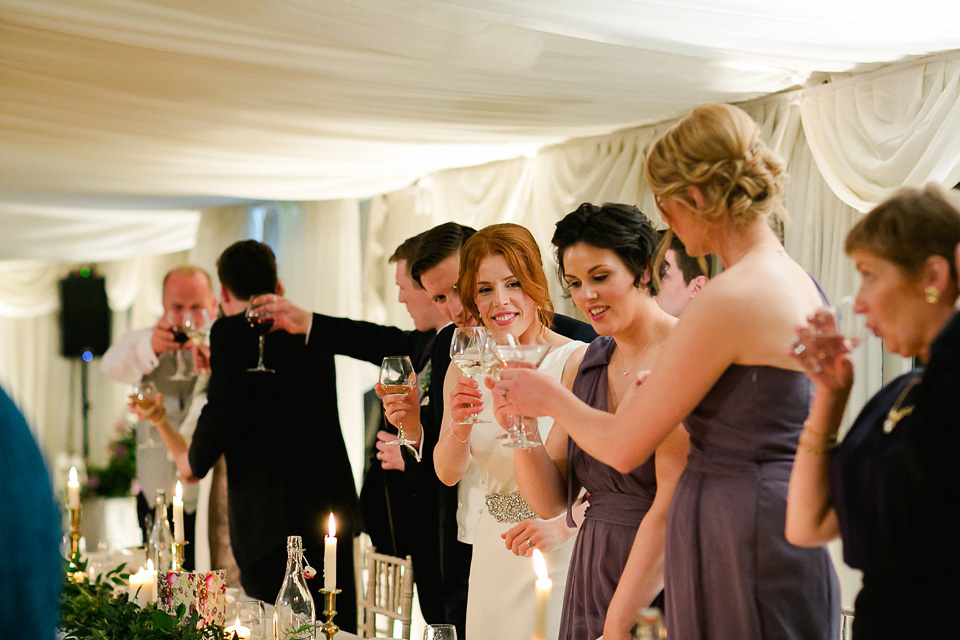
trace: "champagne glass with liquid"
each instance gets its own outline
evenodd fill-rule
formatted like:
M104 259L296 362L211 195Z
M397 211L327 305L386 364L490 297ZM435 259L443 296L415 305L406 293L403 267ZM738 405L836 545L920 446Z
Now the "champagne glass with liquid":
M185 365L182 354L182 346L189 340L184 323L184 316L185 312L171 310L166 315L166 319L170 326L170 330L173 335L173 340L178 344L178 348L176 352L176 372L168 379L176 381L183 381L191 379L186 374Z
M258 361L257 366L246 370L252 372L262 372L275 373L275 371L264 366L263 358L264 356L264 345L265 337L272 327L274 323L274 319L270 313L265 311L261 308L253 305L252 300L263 294L258 294L251 297L245 312L245 318L250 326L258 336Z
M484 358L487 351L488 334L484 327L457 327L454 332L451 340L450 353L451 361L456 364L464 375L476 381L478 376L484 369ZM488 423L488 420L480 419L477 414L472 414L464 423L469 424Z
M396 394L406 396L416 388L416 374L409 356L389 356L384 358L380 369L379 380L385 395ZM411 445L415 442L404 437L402 422L397 426L398 430L397 438L384 444Z
M498 344L493 347L504 368L524 368L537 369L550 349L549 345L543 344L518 344L512 340L507 344ZM532 416L512 416L508 417L510 427L508 433L512 440L504 444L505 447L514 447L524 449L529 449L542 446L541 442L529 438L525 424L537 424L537 418Z

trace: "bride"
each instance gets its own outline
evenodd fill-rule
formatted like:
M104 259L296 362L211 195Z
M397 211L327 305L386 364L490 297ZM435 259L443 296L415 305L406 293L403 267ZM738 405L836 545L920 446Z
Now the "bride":
M504 542L522 530L532 545L542 548L554 585L548 607L547 638L557 638L566 575L576 529L568 528L563 517L549 521L539 520L520 495L513 469L513 453L497 436L503 432L494 420L491 393L450 366L443 385L447 401L434 461L439 479L450 486L459 481L472 461L478 466L487 502L478 517L469 582L467 613L467 634L470 639L527 640L533 634L535 611L535 573L530 559L515 555ZM510 333L518 344L546 344L550 347L539 370L569 386L576 372L575 365L568 368L566 362L578 363L585 345L551 331L552 306L538 246L527 228L510 223L489 226L476 233L463 245L458 289L465 307L482 324L496 334ZM540 418L539 432L545 440L552 424L552 420ZM466 420L478 413L490 423L472 424Z

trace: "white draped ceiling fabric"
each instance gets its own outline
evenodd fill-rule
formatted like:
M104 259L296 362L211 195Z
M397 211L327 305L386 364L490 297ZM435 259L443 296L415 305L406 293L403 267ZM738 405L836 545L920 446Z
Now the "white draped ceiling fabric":
M186 3L172 0L0 0L0 380L19 402L48 452L78 448L77 412L69 405L76 388L76 366L57 356L57 280L79 263L95 264L107 277L115 332L151 324L159 312L159 277L171 266L188 259L210 269L222 248L242 236L252 203L281 200L280 271L295 301L309 308L410 327L385 260L400 240L450 218L477 227L509 219L531 227L552 270L549 241L555 221L583 201L634 202L657 218L641 174L646 152L658 135L696 104L713 101L741 102L789 164L787 249L837 298L855 291L856 276L842 252L843 236L859 215L903 184L960 183L960 4L956 0L774 3L760 0L592 0L242 0ZM101 454L122 406L122 389L93 373L91 387L94 458ZM905 364L885 356L872 340L857 352L857 404ZM364 375L341 364L341 413L355 452L360 431L357 393ZM371 199L364 217L357 199Z

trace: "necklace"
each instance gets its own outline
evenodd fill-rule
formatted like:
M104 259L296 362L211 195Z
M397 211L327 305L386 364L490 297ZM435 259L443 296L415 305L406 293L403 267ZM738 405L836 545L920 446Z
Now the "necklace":
M890 434L901 420L912 413L914 409L914 405L901 408L902 404L910 390L921 382L923 376L918 376L907 384L901 392L894 405L888 412L883 424L883 434Z
M641 357L645 351L650 345L658 333L664 318L665 312L661 311L660 319L654 333L639 353L631 367L626 369L621 372L623 376L628 375L633 368L637 365ZM623 368L624 361L622 349L619 351L621 362L621 368Z

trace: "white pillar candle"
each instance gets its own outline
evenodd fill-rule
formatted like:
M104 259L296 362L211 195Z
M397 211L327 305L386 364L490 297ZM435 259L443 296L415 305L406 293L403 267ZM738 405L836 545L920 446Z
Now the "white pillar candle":
M324 575L324 589L333 590L336 588L336 567L337 545L335 519L331 512L328 523L328 534L324 540L324 563L323 567Z
M536 613L533 636L533 640L546 640L547 618L547 613L548 603L552 588L552 581L549 576L545 560L540 550L535 548L533 552L533 562L537 577L535 585L535 609Z
M184 543L184 515L183 510L182 487L181 483L178 479L176 486L173 502L174 534L174 541L180 543Z
M68 499L67 506L71 509L76 509L80 507L80 489L76 467L71 467L67 484L68 492Z
M153 570L153 566L152 561L148 560L147 567L139 569L137 573L130 576L128 589L130 598L134 600L139 606L143 607L152 602L156 601L157 593L157 571Z

